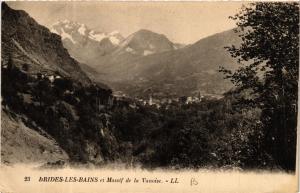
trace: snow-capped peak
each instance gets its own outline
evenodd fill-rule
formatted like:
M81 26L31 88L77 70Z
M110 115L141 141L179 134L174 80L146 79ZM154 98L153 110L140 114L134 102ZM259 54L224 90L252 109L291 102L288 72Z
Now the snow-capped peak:
M93 29L92 32L91 30L88 36L90 39L94 40L99 42L105 38L106 38L106 34L104 33L95 32Z
M54 29L52 26L50 29L51 32L59 35L61 34L55 30L57 29Z
M90 29L84 24L83 24L65 19L66 20L55 22L50 29L51 31L52 32L62 36L62 39L66 39L66 38L70 39L73 43L76 42L80 42L80 38L83 41L87 38L91 41L101 42L103 39L108 38L113 45L119 45L124 38L122 36L119 32L120 31L114 31L110 33L101 32L91 29Z
M62 29L62 33L60 34L62 38L62 40L66 39L70 39L68 40L72 41L73 44L77 43L76 42L72 37L72 36L64 31L64 29Z
M112 43L112 44L117 45L119 45L121 41L121 40L114 36L110 36L109 39Z

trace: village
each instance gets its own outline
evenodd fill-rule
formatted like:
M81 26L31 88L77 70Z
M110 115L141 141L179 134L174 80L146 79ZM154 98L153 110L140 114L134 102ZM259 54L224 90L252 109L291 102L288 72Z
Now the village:
M138 105L155 107L155 108L159 109L164 105L167 110L170 105L175 104L194 104L202 102L208 100L216 99L217 100L222 98L223 96L222 95L206 94L201 94L199 91L196 96L182 96L178 97L174 96L170 97L154 97L151 93L148 98L142 98L136 97L132 98L125 94L120 91L115 91L117 92L113 92L113 96L116 101L124 101L128 102L130 107L133 108L137 108ZM110 103L113 103L112 99Z

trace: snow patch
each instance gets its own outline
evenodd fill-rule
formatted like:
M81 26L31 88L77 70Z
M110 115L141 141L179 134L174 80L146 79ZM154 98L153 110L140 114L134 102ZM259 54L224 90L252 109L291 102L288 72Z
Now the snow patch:
M65 23L70 23L70 21L66 19L61 22L64 23L67 24Z
M59 19L59 21L56 21L56 22L51 25L53 26L60 25L62 23Z
M107 37L104 33L97 33L99 34L95 33L95 32L93 29L91 32L90 30L89 37L89 38L95 40L95 41L99 41L99 42L103 39Z
M114 31L109 34L112 36L120 34L119 33L119 31L115 31L117 30Z
M79 27L78 31L81 35L85 35L86 30L87 30L85 25L83 24L81 24L80 29Z
M113 43L111 44L118 45L119 45L120 41L119 39L113 36L112 36L108 38L110 39L109 40Z
M124 50L126 51L130 53L136 54L135 53L135 52L132 48L128 47Z
M64 26L66 27L64 28L71 29L72 29L72 26L69 24L68 24Z
M61 31L62 29L62 33L60 34L63 40L66 39L70 39L74 45L76 43L70 34L66 33L62 27Z
M155 52L148 50L144 50L143 55L145 56L153 54Z
M50 31L53 33L60 35L58 31L56 29L52 28L50 28Z

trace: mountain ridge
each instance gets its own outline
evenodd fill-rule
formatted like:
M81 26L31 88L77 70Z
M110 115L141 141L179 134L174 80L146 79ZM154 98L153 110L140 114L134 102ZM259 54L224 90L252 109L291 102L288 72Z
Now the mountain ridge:
M66 20L62 20L64 21L59 21L54 23L50 28L51 31L61 36L63 44L69 51L72 56L82 63L91 64L98 60L99 57L102 57L108 54L117 48L120 43L125 39L118 31L114 31L110 33L103 32L97 31L88 27L84 24L72 21ZM82 50L86 50L83 53Z
M74 80L86 85L91 84L91 80L88 77L82 70L76 60L70 56L66 48L64 48L60 38L57 34L51 33L49 29L39 24L24 11L12 10L6 3L2 3L2 30L1 28L2 36L2 56L1 54L2 63L7 63L9 59L13 60L16 65L20 67L27 66L30 73L39 73L44 71L50 74L55 74L63 76L70 77Z

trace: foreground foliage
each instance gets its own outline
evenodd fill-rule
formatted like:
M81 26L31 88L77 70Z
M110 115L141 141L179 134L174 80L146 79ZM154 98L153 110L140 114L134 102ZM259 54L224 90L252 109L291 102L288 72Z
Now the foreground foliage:
M101 164L113 161L120 161L129 165L140 164L146 167L173 167L177 168L224 167L258 168L267 166L275 167L273 159L264 154L260 141L255 138L261 135L261 124L258 120L260 113L259 108L246 111L238 111L233 104L236 99L235 93L229 93L222 100L208 100L195 104L186 104L182 102L167 104L159 109L153 106L138 105L133 108L128 101L116 101L112 96L110 90L103 89L96 85L85 87L69 79L61 78L51 81L45 76L34 77L11 64L9 68L2 68L2 105L5 110L23 119L27 126L38 131L45 131L52 136L69 155L71 162Z
M254 3L249 6L245 7L237 14L231 18L237 21L238 31L243 41L240 47L234 46L227 48L233 57L237 58L240 64L239 69L234 72L225 69L221 69L226 75L238 88L235 92L240 93L247 91L251 94L249 98L241 97L239 102L240 108L256 107L262 110L260 121L262 122L263 142L264 148L278 163L286 169L295 169L296 151L297 106L298 95L299 61L299 4L295 2L293 3L273 2L271 3L261 2L259 3Z

